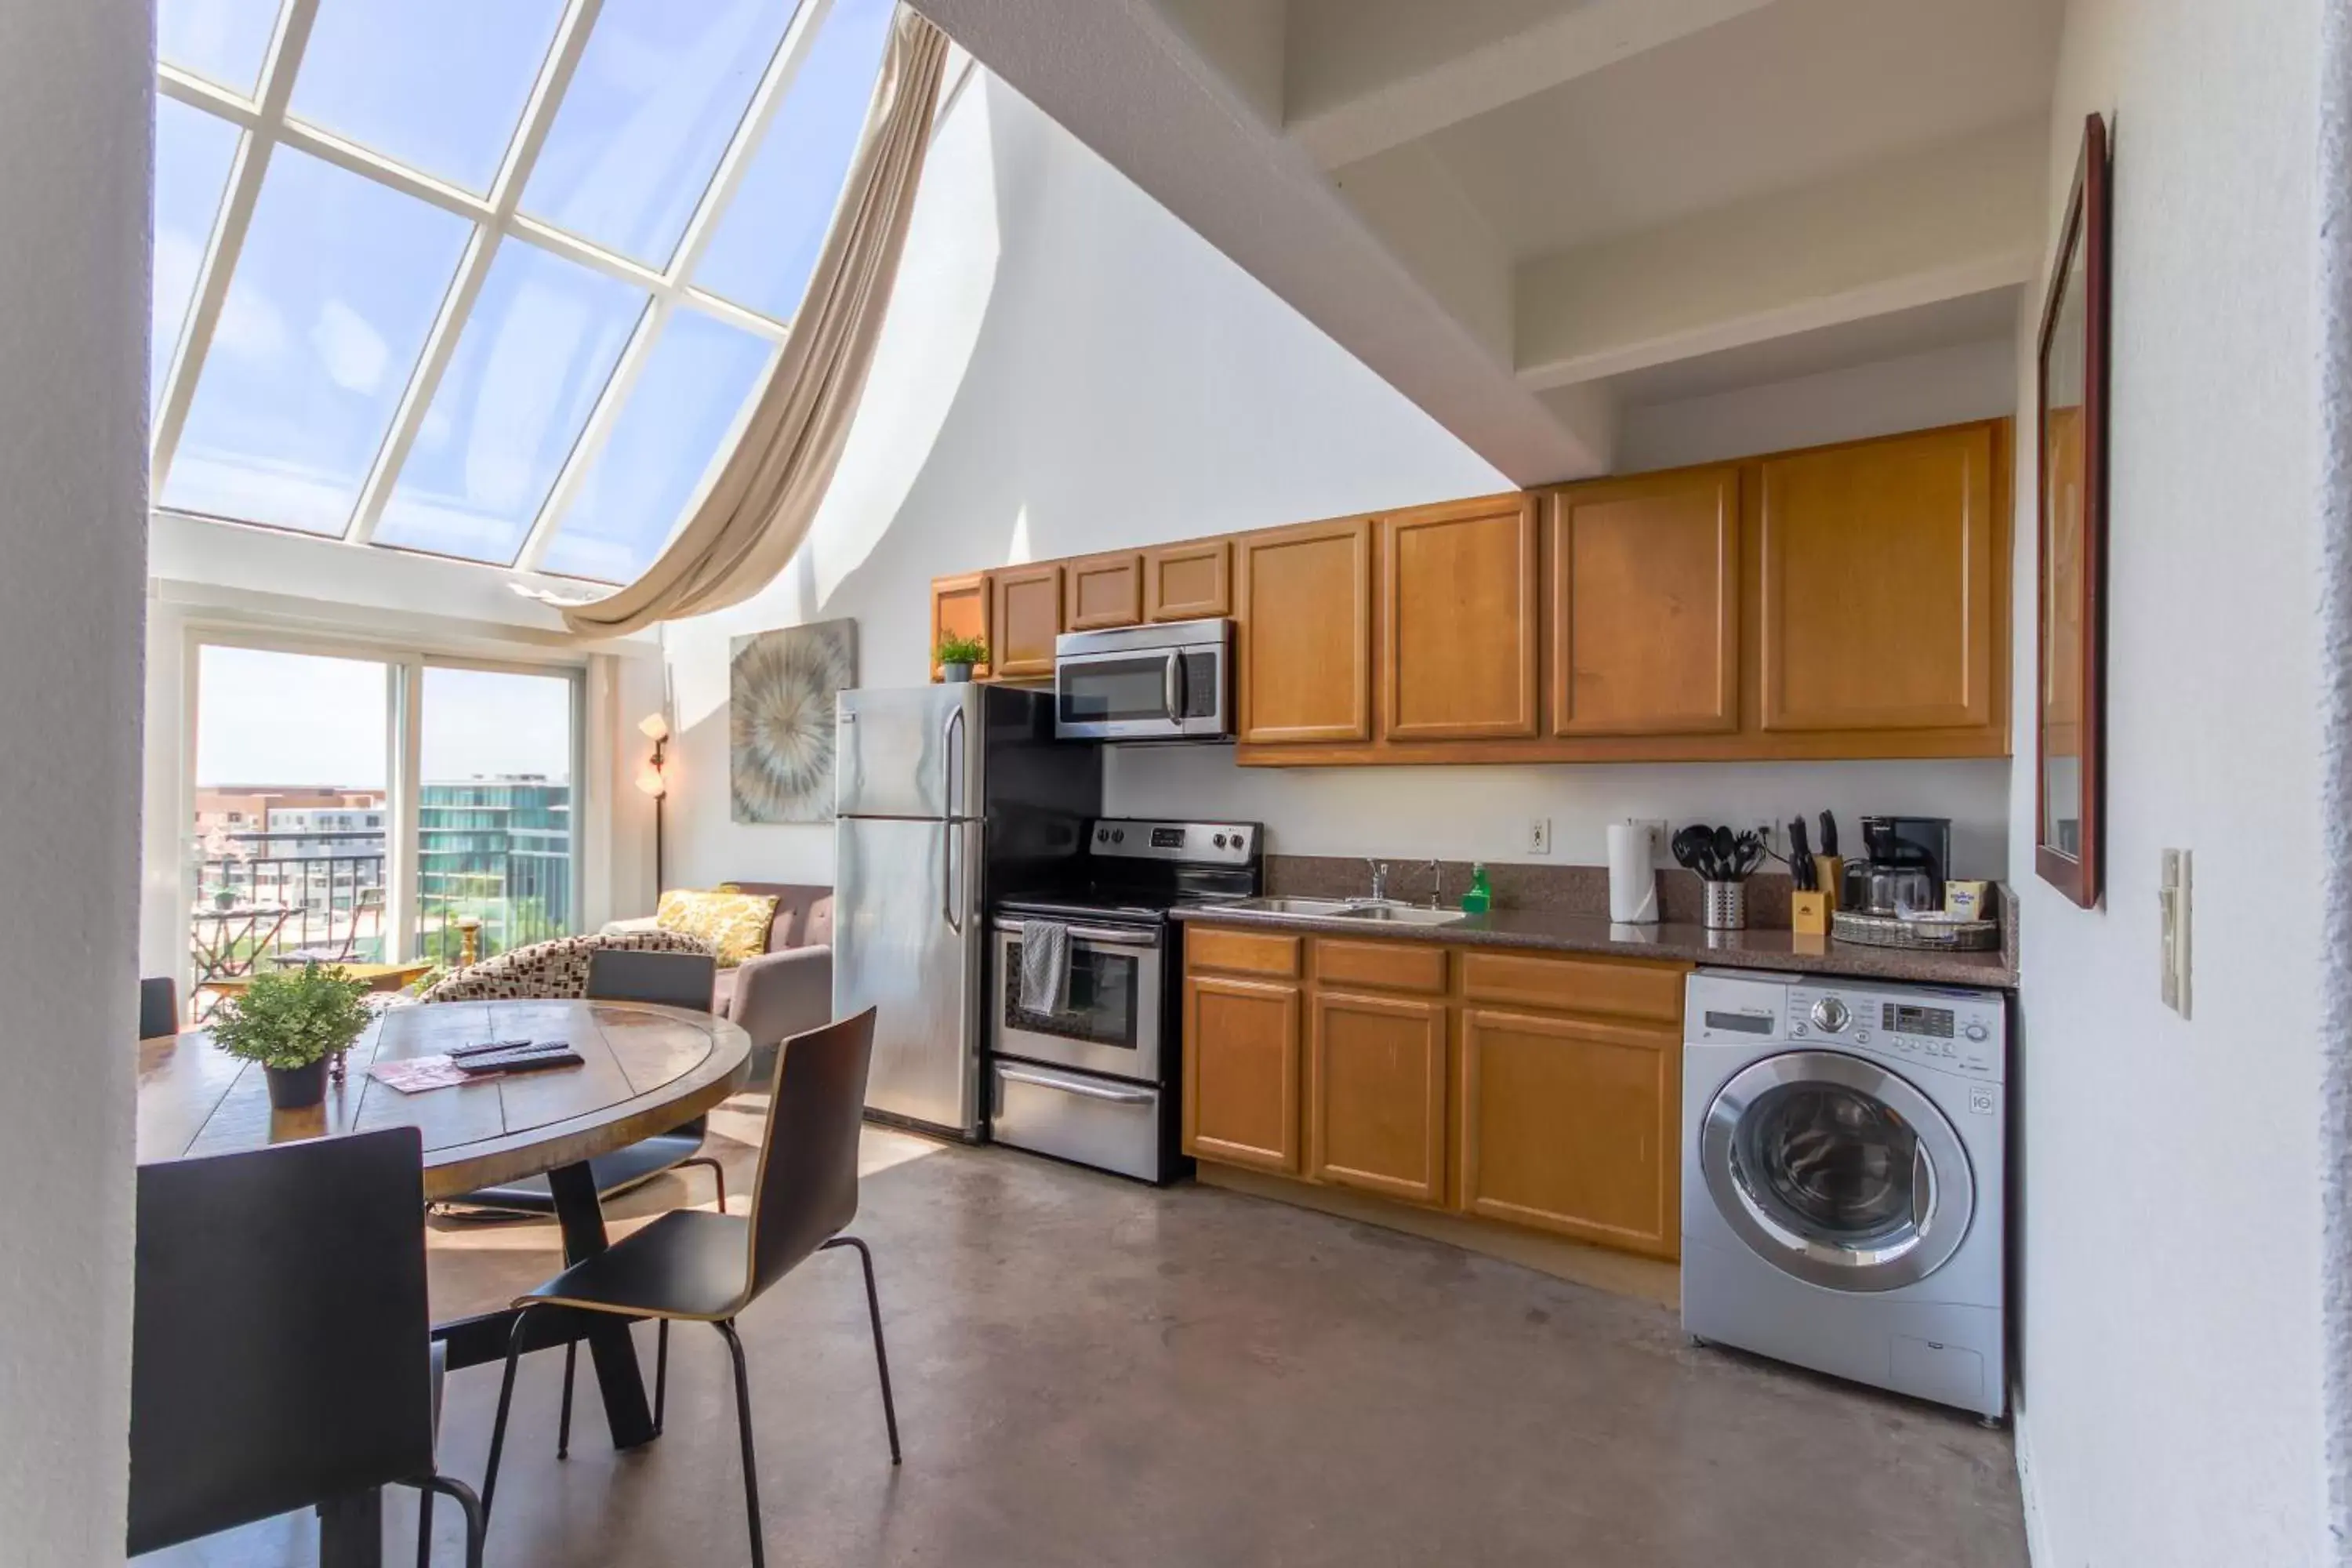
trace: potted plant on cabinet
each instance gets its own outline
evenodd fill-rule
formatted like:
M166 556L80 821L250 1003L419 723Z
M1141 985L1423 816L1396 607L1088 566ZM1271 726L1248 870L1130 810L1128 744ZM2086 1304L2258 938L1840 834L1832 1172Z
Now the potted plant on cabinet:
M971 679L974 666L987 662L988 652L984 644L978 638L949 636L941 638L935 651L935 658L940 666L943 680L950 682L967 682Z
M341 966L323 967L313 961L298 968L255 973L239 995L225 1002L208 1025L215 1045L232 1057L258 1063L265 1068L273 1109L304 1110L322 1102L329 1058L352 1046L372 1018L364 1002L365 984L348 978Z

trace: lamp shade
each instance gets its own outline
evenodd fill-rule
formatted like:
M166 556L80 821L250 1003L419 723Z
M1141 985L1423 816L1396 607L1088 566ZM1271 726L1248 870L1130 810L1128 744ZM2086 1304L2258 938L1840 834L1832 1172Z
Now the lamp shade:
M643 793L657 798L667 795L667 782L660 770L648 764L635 778L635 785Z
M663 714L657 711L643 719L638 725L641 733L649 740L658 742L667 739L671 731Z

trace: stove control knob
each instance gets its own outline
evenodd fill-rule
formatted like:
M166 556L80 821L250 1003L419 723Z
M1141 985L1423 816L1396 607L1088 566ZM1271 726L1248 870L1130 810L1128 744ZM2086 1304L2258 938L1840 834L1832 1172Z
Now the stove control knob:
M1971 1022L1966 1026L1963 1031L1965 1037L1973 1042L1984 1042L1989 1037L1989 1030L1981 1022Z
M1226 847L1228 842L1226 835L1220 833L1214 836L1213 840L1214 847L1221 849Z
M1124 837L1123 829L1114 830L1111 837L1114 843L1123 843Z
M1098 827L1096 837L1097 842L1107 842L1109 837L1109 829Z
M1850 1019L1849 1010L1844 1003L1833 996L1824 996L1815 1002L1811 1010L1811 1018L1814 1025L1825 1031L1834 1034L1844 1028Z

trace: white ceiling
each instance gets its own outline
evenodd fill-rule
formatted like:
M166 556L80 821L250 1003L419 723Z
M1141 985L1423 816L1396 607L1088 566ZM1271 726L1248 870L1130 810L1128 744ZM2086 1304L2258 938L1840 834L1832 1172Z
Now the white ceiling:
M1702 395L2009 331L2005 313L2042 266L2047 114L2063 0L917 0L959 42L1514 479L1528 483L1606 470L1618 405Z

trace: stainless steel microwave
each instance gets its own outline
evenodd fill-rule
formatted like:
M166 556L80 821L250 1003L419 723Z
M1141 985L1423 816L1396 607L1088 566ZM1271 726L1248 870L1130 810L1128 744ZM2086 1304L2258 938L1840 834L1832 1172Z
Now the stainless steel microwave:
M1060 635L1055 645L1055 732L1058 737L1122 741L1232 739L1234 730L1231 685L1233 627L1229 620L1216 618Z

